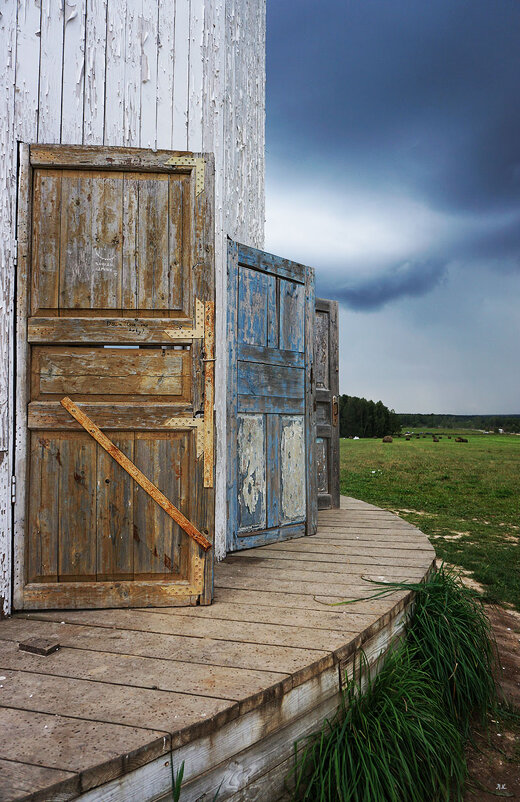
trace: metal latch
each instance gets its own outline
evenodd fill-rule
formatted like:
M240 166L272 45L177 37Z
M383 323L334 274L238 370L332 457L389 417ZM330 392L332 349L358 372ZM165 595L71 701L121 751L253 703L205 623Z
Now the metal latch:
M337 396L333 396L332 401L332 425L335 426L338 424L339 410L339 405L338 398Z

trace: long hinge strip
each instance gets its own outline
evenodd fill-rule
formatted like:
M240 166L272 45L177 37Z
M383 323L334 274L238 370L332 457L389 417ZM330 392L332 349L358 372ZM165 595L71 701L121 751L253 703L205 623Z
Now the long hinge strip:
M204 340L205 362L204 407L204 487L213 487L214 479L214 429L215 363L214 323L215 311L215 302L205 302Z
M205 170L205 161L203 157L178 156L174 156L165 161L163 165L168 166L181 167L186 166L195 168L195 189L197 197L204 190Z
M135 465L94 423L70 398L66 397L60 400L62 405L80 424L107 452L189 536L194 540L207 552L211 547L211 543L183 514Z
M165 329L165 333L173 340L204 339L204 419L194 419L172 417L167 422L167 427L176 429L197 428L197 458L204 452L204 487L213 487L214 481L214 415L215 379L215 353L214 330L215 307L214 302L205 302L195 299L195 312L194 327L190 329L179 327Z

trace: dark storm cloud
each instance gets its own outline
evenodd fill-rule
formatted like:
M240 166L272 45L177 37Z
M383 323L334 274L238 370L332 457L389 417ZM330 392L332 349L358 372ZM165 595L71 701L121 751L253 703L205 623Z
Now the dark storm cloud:
M520 374L510 367L516 364L520 329L517 301L520 288L520 0L320 0L267 0L267 249L315 266L317 293L341 302L340 389L344 392L380 399L397 410L480 412L498 410L518 413Z
M444 210L486 211L520 206L520 105L517 100L520 81L520 4L514 0L436 0L432 2L413 0L324 0L317 6L314 0L272 0L268 5L268 154L279 160L297 152L302 170L318 168L335 181L363 180L367 185L399 185L416 197L427 198L431 205ZM318 166L315 159L321 149L323 160Z
M417 262L407 262L396 265L381 275L350 282L342 287L337 280L332 284L323 279L319 285L319 292L324 295L333 297L348 307L360 311L371 311L379 309L391 301L406 297L419 297L428 293L442 281L446 273L447 263L431 259Z

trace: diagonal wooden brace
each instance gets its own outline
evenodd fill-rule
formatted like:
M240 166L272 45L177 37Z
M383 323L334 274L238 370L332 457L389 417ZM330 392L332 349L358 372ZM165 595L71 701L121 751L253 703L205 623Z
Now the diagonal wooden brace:
M64 397L60 403L76 420L107 452L148 494L184 531L190 537L198 543L204 551L208 551L212 544L183 514L179 509L172 504L169 500L135 465L94 423L69 397Z

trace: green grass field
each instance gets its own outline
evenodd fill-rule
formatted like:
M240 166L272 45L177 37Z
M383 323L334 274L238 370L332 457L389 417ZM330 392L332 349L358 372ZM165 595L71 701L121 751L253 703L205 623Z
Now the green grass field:
M383 444L381 440L341 440L341 492L392 511L417 526L429 536L440 558L464 569L485 587L486 600L510 604L520 611L520 437L511 435L488 435L463 433L469 443L455 443L458 432L448 432L436 444L431 437L416 439L395 438L392 444Z

